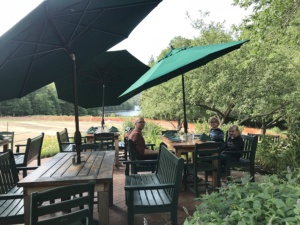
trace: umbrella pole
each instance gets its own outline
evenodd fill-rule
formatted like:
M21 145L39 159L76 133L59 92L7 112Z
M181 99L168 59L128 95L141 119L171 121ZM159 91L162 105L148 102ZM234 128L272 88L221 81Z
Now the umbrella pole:
M186 117L186 111L185 96L185 92L184 79L184 75L182 72L182 86L183 96L183 100L184 116L184 133L187 134L187 129L188 127Z
M102 127L104 130L104 123L105 125L104 118L104 98L105 90L105 86L103 83L103 93L102 108L102 120L101 121Z
M76 145L77 158L77 162L78 164L81 163L80 151L81 141L81 134L79 130L79 125L78 108L77 90L77 85L76 68L75 56L76 55L72 54L71 55L73 70L73 81L74 95L74 99L75 117L75 122L76 128L74 136L75 145Z

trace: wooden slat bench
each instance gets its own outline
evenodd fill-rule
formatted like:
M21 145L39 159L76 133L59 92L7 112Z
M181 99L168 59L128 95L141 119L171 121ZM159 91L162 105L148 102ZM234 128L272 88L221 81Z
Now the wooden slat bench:
M171 212L171 217L172 225L177 225L177 216L178 198L184 163L183 158L177 158L174 154L169 151L163 143L161 143L159 153L158 160L134 161L122 163L126 164L125 179L125 191L126 201L128 208L128 224L134 224L134 214L152 213L167 212ZM133 174L129 175L129 164L142 164L144 163L148 164L150 163L157 164L156 172L149 174Z
M38 167L26 167L16 168L16 166L13 154L11 150L8 150L8 152L0 155L0 225L9 224L15 224L24 223L24 215L23 188L15 186L19 180L18 174L18 170L32 170Z

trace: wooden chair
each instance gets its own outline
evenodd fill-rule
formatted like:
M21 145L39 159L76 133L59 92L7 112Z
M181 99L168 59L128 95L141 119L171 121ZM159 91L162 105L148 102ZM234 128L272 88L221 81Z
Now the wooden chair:
M41 164L41 158L40 160L42 146L44 137L44 133L33 138L28 138L27 140L27 144L21 146L26 146L25 152L23 153L16 153L15 152L14 157L16 164L17 167L25 167L31 162L35 159L37 159L37 165L40 166ZM27 171L25 170L23 170L23 175L25 176L27 175Z
M60 152L71 152L73 148L72 146L75 145L75 142L70 142L70 139L74 139L74 137L69 137L67 130L67 128L66 127L63 131L59 132L57 132L57 137L58 143L60 150ZM81 137L84 142L85 144L86 142L86 141L85 137Z
M119 150L124 150L124 152L123 156L122 156L118 159L121 161L127 161L128 159L128 146L127 141L128 143L128 138L125 138L124 136L124 142L119 142ZM126 127L124 131L126 132L124 133L126 133L132 130L132 128L130 127ZM120 149L120 144L123 147L121 148Z
M43 192L39 193L35 192L31 194L31 225L39 225L54 224L59 225L74 224L78 225L82 224L93 225L93 199L95 183L94 181L90 181L89 183L85 184L77 184L61 187L56 188ZM67 198L71 195L77 197L75 198L57 203L48 204L48 205L43 204L43 202L53 201L55 199L62 199ZM76 207L80 207L78 211L74 211L70 213L54 217L51 214L72 209ZM47 215L52 216L48 219L44 219L39 221L39 216ZM86 193L88 194L80 197L80 193Z
M258 141L261 141L263 136L264 135L259 134L247 133L248 136L258 136ZM280 135L276 136L277 135L269 135L272 136L274 142L279 142Z
M155 171L156 167L156 165L154 164L132 164L131 167L131 174L136 174L139 172L147 172L149 171L153 173ZM137 161L137 159L138 157L149 158L149 160L151 160L153 159L153 155L143 155L135 154L134 150L134 146L132 140L128 139L128 143L129 155L131 161ZM148 161L147 159L146 161ZM156 159L155 161L157 161Z
M114 133L95 133L94 135L94 139L93 143L96 144L100 144L102 150L114 150Z
M17 187L17 183L19 182L18 170L33 170L39 167L24 167L17 168L15 162L12 150L7 150L9 151L1 155L0 156L0 225L11 224L19 224L24 223L24 217L23 188Z
M254 168L255 164L255 157L258 140L258 136L254 136L240 135L243 139L244 145L244 149L240 151L236 151L226 152L227 156L226 161L226 172L227 180L230 181L230 168L234 168L234 167L238 168L242 168L249 167L250 174L252 177L252 182L256 181L254 176L255 174ZM242 154L242 156L239 160L238 162L234 162L230 161L230 155L233 154L240 154L238 153Z
M164 130L166 131L162 131L161 134L163 135L168 132L172 132L175 136L176 135L178 131L176 130ZM181 153L182 156L183 154L186 158L186 163L190 162L189 161L188 157L188 153Z
M6 137L9 137L10 138L9 142L11 145L11 149L13 149L14 136L14 132L0 132L0 134Z
M123 162L126 164L125 177L125 194L128 210L127 214L128 216L128 225L134 224L134 214L156 213L167 212L171 212L171 217L172 225L177 225L177 212L179 191L182 177L182 173L184 164L184 160L181 158L177 158L174 154L169 151L163 143L161 143L157 162L152 160L152 163L157 164L157 168L155 173L147 174L133 174L129 175L129 165L144 164L150 163L150 161L133 161Z
M202 144L196 144L194 153L193 164L189 164L185 165L184 170L184 175L188 171L189 173L194 175L194 180L193 184L187 184L187 180L184 178L184 184L185 190L189 189L194 193L196 198L199 198L199 193L208 190L214 190L218 187L220 187L221 169L220 157L221 153L222 143L204 143ZM208 181L208 171L217 171L217 187L212 185ZM197 172L202 172L203 170L205 173L205 183L198 184L197 179ZM209 162L213 160L217 160L217 166L216 166ZM205 189L198 189L199 186L205 186Z
M98 144L82 144L80 147L81 150L84 151L88 150L97 151L106 151L106 149L102 149L101 143L96 143ZM76 151L75 148L75 144L73 147L73 151L75 152Z

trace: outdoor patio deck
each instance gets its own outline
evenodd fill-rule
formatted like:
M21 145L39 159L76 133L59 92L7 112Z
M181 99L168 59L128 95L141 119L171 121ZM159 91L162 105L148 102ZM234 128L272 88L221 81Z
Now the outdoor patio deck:
M110 208L109 213L110 223L111 225L122 224L124 225L127 224L127 207L125 203L125 193L124 189L125 181L125 166L122 165L121 167L114 167L113 187L114 197L113 202L114 206ZM191 214L195 211L195 205L198 205L202 202L194 200L194 194L191 192L187 192L183 191L179 193L178 214L178 224L182 224L187 216L186 215L183 209L183 206L186 207ZM145 217L148 221L148 225L163 225L168 224L168 221L170 221L170 213L159 213L155 214L143 214L135 215L135 225L140 225L144 224L143 221ZM232 171L232 175L241 177L242 173ZM94 211L94 218L97 219L98 215L96 206L95 204ZM36 161L33 161L29 166L37 166ZM47 159L42 159L41 164L45 163L49 158L45 158ZM199 174L199 176L204 178L204 174ZM22 176L20 173L20 180Z

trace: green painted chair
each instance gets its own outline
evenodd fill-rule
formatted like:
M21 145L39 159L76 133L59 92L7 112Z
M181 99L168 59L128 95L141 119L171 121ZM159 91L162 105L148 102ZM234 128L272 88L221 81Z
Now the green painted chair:
M37 165L40 166L41 164L41 158L40 160L42 146L44 138L44 133L33 138L28 138L27 140L27 144L23 146L27 147L26 148L24 153L16 153L15 152L14 157L16 164L17 167L25 167L34 160L37 159ZM26 176L28 171L24 170L23 173L24 176Z
M95 133L94 135L94 139L93 143L96 144L100 144L102 150L114 150L114 133Z
M155 173L145 174L129 174L129 165L148 163L147 161L133 161L123 162L126 164L125 177L125 195L128 208L128 220L127 225L134 225L134 214L156 213L171 212L171 219L172 225L177 225L177 217L178 199L184 163L183 158L177 158L174 154L169 151L165 145L161 143L157 162L155 160L151 160L153 164L157 164L157 168Z
M57 132L57 137L58 143L60 150L60 152L71 152L73 149L73 145L75 145L75 142L70 142L70 139L74 139L74 137L69 137L68 132L66 127L65 129L60 132ZM85 144L86 142L86 141L85 137L81 137L84 142Z
M233 168L244 168L248 167L252 178L252 180L250 181L254 182L255 180L255 159L256 151L258 140L258 136L254 136L240 135L243 139L244 145L244 149L240 151L238 151L226 152L227 156L226 161L226 176L228 181L230 181L230 169ZM230 161L230 154L236 154L238 153L242 154L242 156L239 160L238 162L234 162Z
M31 194L31 225L49 225L53 224L58 225L78 225L82 224L91 225L93 224L93 201L95 182L91 181L86 184L77 184L56 188L43 192L39 193L35 192ZM70 195L77 197L75 198L56 203L49 204L45 205L44 202L52 201L56 199L64 199L69 198ZM71 213L60 215L56 217L53 217L53 213L69 211L72 209L78 207L79 211L72 211ZM39 220L39 216L44 216L46 215L52 216L48 219ZM83 193L88 193L83 196L77 196Z
M220 157L221 153L222 143L204 143L200 144L196 144L194 153L193 164L189 164L185 165L184 170L184 175L188 171L189 173L194 175L194 182L191 184L187 184L187 180L184 178L184 184L185 190L189 189L194 193L196 198L199 197L199 193L208 190L214 190L218 187L220 187L221 170L221 166ZM208 171L213 171L217 172L217 187L212 185L208 181ZM198 184L196 177L197 177L197 172L202 172L205 171L205 182ZM210 163L213 160L217 160L217 167ZM200 186L205 186L205 188L199 189Z
M13 150L14 136L14 132L0 132L0 134L6 137L9 137L10 138L9 142L11 145L11 149Z
M17 183L19 182L18 170L33 170L39 167L24 167L17 168L15 162L12 150L7 150L9 151L1 155L0 156L0 225L15 224L20 224L24 223L24 212L23 191L23 187L17 187Z
M153 173L154 172L156 168L156 164L132 164L131 167L131 174L136 174L139 172L149 172L149 171ZM134 146L132 140L128 139L127 144L128 142L129 155L130 159L132 162L137 161L137 159L138 157L149 158L149 160L153 160L153 155L143 155L135 154L134 150ZM157 161L156 159L155 161Z

